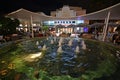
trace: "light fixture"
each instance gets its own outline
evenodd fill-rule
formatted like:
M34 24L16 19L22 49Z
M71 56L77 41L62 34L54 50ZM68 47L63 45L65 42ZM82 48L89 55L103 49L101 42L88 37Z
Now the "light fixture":
M35 58L40 57L42 53L40 51L39 53L33 54L31 54L30 58Z

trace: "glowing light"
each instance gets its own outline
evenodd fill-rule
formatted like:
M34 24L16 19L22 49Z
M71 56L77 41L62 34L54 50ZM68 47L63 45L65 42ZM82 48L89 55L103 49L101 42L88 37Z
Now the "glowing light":
M25 57L24 58L25 61L31 62L39 60L41 57L42 59L42 52L38 52L34 54L30 54Z
M81 19L79 15L77 18L77 20L80 20Z
M24 25L21 24L18 26L22 27Z
M25 24L25 27L27 27L27 24Z
M59 36L60 34L61 33L56 33L56 36Z
M26 33L28 29L26 27L25 29Z
M78 30L81 28L77 27L77 31Z
M77 24L84 23L84 20L77 20Z
M116 26L113 30L113 32L115 32L117 28Z
M88 32L88 28L86 27L84 27L84 32Z
M33 26L36 26L36 24L33 24Z
M42 53L40 52L36 54L31 54L30 58L35 58L40 57Z

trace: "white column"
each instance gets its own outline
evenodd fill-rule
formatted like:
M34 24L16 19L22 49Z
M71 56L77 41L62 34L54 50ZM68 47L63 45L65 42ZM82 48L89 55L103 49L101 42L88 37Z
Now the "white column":
M28 22L28 31L30 34L30 24L32 23Z
M103 32L102 36L103 36L105 32L105 27L107 26L105 26L107 18L105 18L104 27L103 28Z
M32 31L32 38L34 38L33 26L32 14L30 17L31 21L31 25Z
M105 30L104 33L103 38L103 40L104 42L106 37L108 26L110 14L110 11L109 10L107 17L104 30Z

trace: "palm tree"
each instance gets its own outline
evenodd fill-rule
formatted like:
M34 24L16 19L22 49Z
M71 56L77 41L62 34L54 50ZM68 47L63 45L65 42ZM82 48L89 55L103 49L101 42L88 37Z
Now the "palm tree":
M44 37L49 29L49 27L47 26L43 26L42 29Z

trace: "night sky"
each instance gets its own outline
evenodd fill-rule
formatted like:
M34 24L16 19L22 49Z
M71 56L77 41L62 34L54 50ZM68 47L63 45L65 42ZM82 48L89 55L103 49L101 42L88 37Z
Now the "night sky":
M48 15L49 15L50 11L54 11L59 8L63 7L63 5L75 6L79 6L87 10L87 13L93 12L99 10L103 9L118 3L120 2L120 0L0 0L0 15L3 15L16 10L22 8L32 11L37 12L43 12Z

